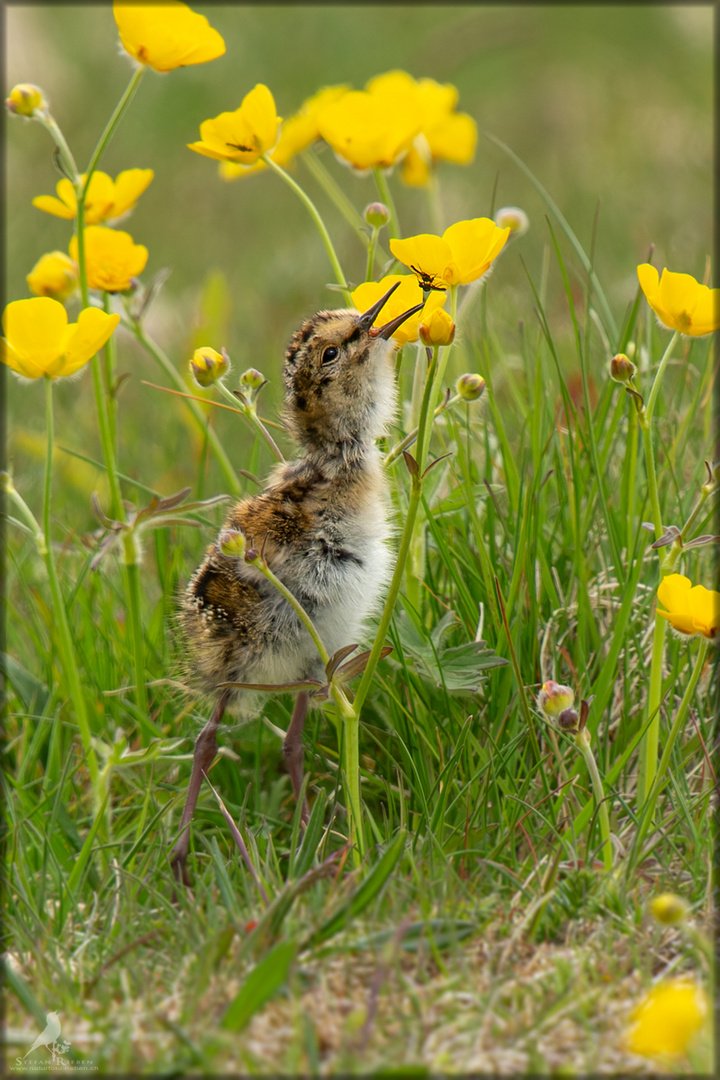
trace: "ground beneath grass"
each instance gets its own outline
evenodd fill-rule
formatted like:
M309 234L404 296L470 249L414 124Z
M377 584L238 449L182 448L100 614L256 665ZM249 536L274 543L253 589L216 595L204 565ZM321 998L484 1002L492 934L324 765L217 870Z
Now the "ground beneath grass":
M373 1073L390 1069L423 1073L549 1074L553 1075L693 1073L689 1061L651 1062L625 1051L622 1038L631 1012L652 977L688 968L678 931L642 923L633 929L614 919L571 919L557 941L537 943L526 939L527 912L496 913L481 932L449 947L446 933L435 923L435 932L418 934L410 916L395 932L369 924L353 926L353 933L324 951L299 956L288 981L239 1033L222 1030L220 1023L229 1003L241 988L250 965L239 958L244 935L225 928L225 954L212 973L198 962L214 950L218 940L200 945L200 953L184 951L158 932L138 939L134 947L93 974L80 953L65 955L67 975L78 993L74 1008L64 990L63 1036L71 1045L65 1057L70 1068L92 1063L100 1072L195 1073L238 1075ZM5 1038L9 1065L27 1050L40 1030L10 995ZM43 973L10 956L11 969L29 988L43 980ZM177 939L186 942L192 912L178 914ZM44 1061L45 1051L39 1047L32 1060Z

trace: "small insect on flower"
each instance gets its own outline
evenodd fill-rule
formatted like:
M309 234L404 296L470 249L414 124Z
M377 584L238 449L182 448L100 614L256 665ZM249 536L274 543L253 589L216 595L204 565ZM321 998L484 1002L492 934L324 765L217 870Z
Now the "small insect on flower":
M424 292L433 291L446 291L448 286L437 274L431 274L424 271L420 268L411 264L410 269L415 273Z

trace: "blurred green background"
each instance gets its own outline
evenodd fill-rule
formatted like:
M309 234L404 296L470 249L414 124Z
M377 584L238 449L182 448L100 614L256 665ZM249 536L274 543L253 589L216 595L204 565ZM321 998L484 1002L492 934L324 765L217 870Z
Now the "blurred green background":
M264 174L229 183L219 180L215 163L186 149L204 119L235 107L258 81L271 87L280 115L289 116L319 87L344 81L359 89L372 76L396 67L458 86L461 108L476 118L481 133L474 163L468 167L440 165L439 182L445 222L491 213L494 187L496 205L521 205L530 216L532 228L497 265L488 294L494 328L513 350L519 319L533 323L533 299L520 258L538 282L550 240L544 204L522 173L482 132L500 137L526 162L560 207L588 251L591 247L594 215L601 204L594 259L619 324L637 286L635 267L655 244L655 264L703 277L712 241L712 8L708 6L351 6L197 5L226 39L227 53L219 60L160 76L149 70L100 167L111 175L133 166L154 168L156 178L123 228L151 250L145 280L166 266L172 273L151 312L148 329L182 370L194 344L226 345L238 373L253 364L271 379L264 410L272 416L279 401L279 379L285 342L300 320L318 307L339 305L338 295L324 290L331 274L324 249L305 209L277 177ZM7 10L7 79L40 83L82 169L131 74L131 63L119 45L111 5L8 5ZM195 478L197 434L178 401L141 386L140 379L168 382L126 336L122 338L118 369L132 373L121 395L122 469L166 493ZM30 206L33 195L53 192L57 181L48 134L36 123L8 118L7 301L29 295L24 278L42 252L67 248L71 226ZM42 388L10 381L12 465L30 501L39 494L42 469ZM58 441L99 459L91 382L87 376L57 388ZM364 250L300 161L293 173L319 202L351 282L364 280ZM70 527L92 527L88 494L103 478L67 459L58 461L58 477L77 491L78 505L66 516ZM425 191L404 186L391 176L404 235L431 230ZM355 177L324 148L322 158L360 210L377 196L372 179ZM201 294L217 271L225 281L214 288L215 322L222 339L202 341ZM217 421L236 466L242 467L245 435L231 416ZM548 309L570 325L554 259Z

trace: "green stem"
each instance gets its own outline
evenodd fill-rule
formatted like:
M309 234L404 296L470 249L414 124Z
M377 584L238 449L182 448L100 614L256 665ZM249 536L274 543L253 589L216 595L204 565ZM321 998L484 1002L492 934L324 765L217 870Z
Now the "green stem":
M106 400L104 393L103 380L99 356L96 354L91 361L94 393L102 448L110 492L110 503L109 516L117 520L125 520L120 484L116 464L113 440Z
M145 675L145 645L142 625L141 608L141 593L139 569L135 536L130 530L126 530L123 537L125 591L127 608L129 615L129 629L132 645L135 680L135 699L138 708L143 715L148 714L148 704Z
M117 410L117 401L115 389L115 380L117 347L114 333L103 348L104 360L105 392L105 399L107 403L107 409L109 436L113 450L114 458L117 462L118 451L116 418ZM103 304L104 310L107 314L111 314L110 295L106 290L103 294Z
M598 813L603 844L603 859L606 872L611 872L613 867L613 852L610 834L609 816L604 789L595 758L588 740L589 733L586 728L575 735L575 743L583 757L591 779Z
M667 623L656 616L654 630L647 708L647 716L651 718L639 750L638 788L637 792L638 808L642 809L650 793L657 773L662 685L662 669ZM663 534L663 528L652 441L652 418L663 373L679 335L677 330L673 335L660 361L647 403L638 413L638 420L642 434L650 503L656 540ZM660 574L661 578L677 560L677 554L660 553Z
M230 391L224 384L221 378L214 385L233 406L239 412L253 425L258 433L263 439L278 462L284 462L285 458L272 437L258 416L254 402L250 404L245 404Z
M418 444L419 450L416 473L411 473L411 488L406 518L402 533L394 571L378 628L366 667L355 697L354 707L359 718L365 700L369 691L385 640L402 582L422 493L422 474L425 460L422 451L427 423L430 398L438 350L434 349L427 375L418 426Z
M407 434L403 439L390 450L384 459L383 463L386 467L399 457L403 450L407 449L417 440L418 430L416 426L412 431ZM452 406L461 400L461 395L455 394L440 403L434 410L432 419L433 421Z
M200 405L191 399L186 399L187 406L197 423L202 433L207 436L208 442L219 464L232 495L239 495L242 489L239 479L214 429L209 425ZM167 356L145 332L140 324L135 321L130 322L122 321L124 325L134 334L136 338L162 369L171 381L183 394L187 394L187 387L181 376ZM235 407L239 407L239 402L234 398Z
M128 107L137 89L146 69L145 65L140 65L133 73L128 85L108 122L92 155L86 171L83 195L83 202L92 176L96 169L100 159L121 119Z
M399 238L401 236L396 208L388 182L386 172L379 167L375 166L372 171L374 175L375 181L381 200L387 207L390 212L390 218L387 224L388 234L390 238Z
M307 630L324 664L328 664L330 657L310 617L295 596L273 572L263 558L259 555L248 563L263 574L290 605L296 613Z
M357 235L364 247L368 248L370 241L367 232L367 227L364 219L312 149L308 148L301 156L309 170L328 196ZM389 256L382 252L381 256L385 261Z
M658 366L657 370L646 407L648 422L651 420L659 391L664 370L668 362L673 349L679 337L679 331L675 331L672 336Z
M366 272L366 281L372 281L374 278L374 264L379 231L379 227L373 226L368 248Z
M708 641L703 637L700 644L693 671L678 709L674 722L667 739L653 783L644 802L642 819L638 828L636 843L636 852L639 853L642 841L652 821L658 796L665 784L674 745L685 722L686 716L702 672L707 653ZM663 624L667 620L662 619Z
M348 815L350 827L350 837L355 843L355 861L359 864L365 852L359 778L359 708L349 702L343 688L330 679L330 692L338 708L344 729L343 741L345 770L348 793ZM329 663L330 657L311 618L294 595L272 571L262 557L258 556L248 562L264 575L294 610L309 633L324 665Z
M52 485L52 462L54 435L52 380L46 375L45 380L46 404L47 453L44 482L43 523L45 539L44 557L51 591L55 621L63 664L92 786L95 804L99 806L98 767L92 741L87 711L64 601L54 562L50 526L50 516Z
M279 175L292 190L296 193L308 210L319 232L324 244L338 284L342 287L343 295L348 306L352 307L352 300L347 285L347 281L339 261L330 237L320 214L312 201L299 184L266 153L261 157L267 166Z

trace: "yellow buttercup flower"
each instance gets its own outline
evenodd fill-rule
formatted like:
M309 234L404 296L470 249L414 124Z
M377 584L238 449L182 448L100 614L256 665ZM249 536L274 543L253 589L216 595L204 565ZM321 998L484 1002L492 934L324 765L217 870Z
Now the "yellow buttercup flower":
M80 312L77 323L68 324L68 315L62 303L47 297L39 297L12 302L6 306L3 317L2 361L22 376L33 379L46 375L53 379L74 374L108 341L120 319L118 314L110 315L96 308L86 308Z
M273 148L277 140L281 119L277 115L274 99L269 89L264 84L258 84L244 98L239 108L233 112L225 112L214 118L204 121L200 126L201 140L188 145L190 149L216 160L240 163L247 166L255 164L260 156Z
M422 118L419 106L412 95L399 93L392 99L362 91L350 91L323 109L318 118L319 131L338 156L360 171L375 167L386 168L392 166L409 147L421 128Z
M650 990L635 1010L625 1037L625 1044L631 1052L649 1058L675 1057L685 1054L703 1027L709 1010L707 993L694 981L686 976L660 983Z
M59 251L43 254L26 278L27 283L31 291L38 296L50 297L61 302L65 301L77 289L78 275L76 263L64 253Z
M90 288L112 292L123 292L131 287L131 279L141 273L147 263L148 251L144 246L134 244L132 237L125 232L101 226L90 226L84 229L85 257L88 284ZM77 263L78 257L78 249L77 238L73 237L70 242L70 255Z
M278 140L272 151L269 155L275 163L284 168L296 154L305 149L320 138L318 118L324 108L347 93L349 88L343 85L324 88L304 102L298 112L283 122ZM235 179L268 168L261 159L252 166L244 166L233 161L222 161L219 168L220 176L227 180Z
M720 328L720 290L701 285L689 274L671 272L664 268L660 277L656 268L647 263L637 266L638 279L648 302L664 328L678 331L682 334L695 337L711 333Z
M442 85L427 77L417 81L404 71L392 71L376 77L367 84L366 91L390 102L400 94L412 98L421 113L421 129L403 160L401 174L403 181L414 186L422 186L428 182L433 164L439 160L448 160L457 164L468 164L473 160L477 139L477 125L468 114L457 112L458 90L450 84Z
M113 11L123 47L135 60L160 72L167 72L181 67L210 61L224 54L226 46L221 35L211 27L205 17L192 11L187 5L176 0L163 0L163 3L113 3Z
M720 592L706 589L703 585L692 586L691 580L682 575L673 574L663 578L658 590L658 601L666 610L657 609L657 614L668 620L674 629L684 635L694 635L699 633L710 639L714 639L720 631Z
M510 228L501 229L489 218L479 218L456 223L445 230L442 237L430 234L423 234L404 240L390 240L390 250L398 260L411 268L428 287L467 284L482 276L487 270L504 246L510 233Z
M399 286L384 305L375 322L376 325L384 325L422 301L422 294L418 289L418 282L413 275L388 275L378 282L366 282L357 287L351 294L353 303L359 312L366 311L390 289L396 282L400 282ZM432 313L443 305L446 298L446 293L432 293L421 311L410 317L397 328L392 336L399 346L418 340L420 321L426 322Z
M105 172L97 171L92 175L85 200L84 218L86 225L93 225L109 219L116 219L133 208L137 200L150 184L154 176L153 169L135 169L122 171L114 181ZM63 177L56 186L57 197L42 195L32 200L34 206L53 215L70 220L75 219L77 212L77 200L74 187L69 179ZM85 183L85 174L80 179Z

